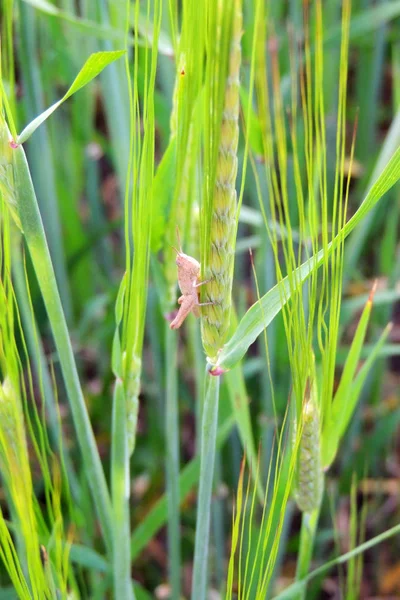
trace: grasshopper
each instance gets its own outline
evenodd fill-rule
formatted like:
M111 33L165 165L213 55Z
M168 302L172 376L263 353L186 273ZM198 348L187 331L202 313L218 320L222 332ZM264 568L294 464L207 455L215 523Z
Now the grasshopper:
M197 260L183 252L180 243L180 250L174 249L177 253L176 264L178 268L178 283L182 294L177 301L180 307L176 316L170 325L170 329L176 329L180 327L187 316L191 311L198 318L200 314L199 306L214 304L211 302L199 303L199 293L198 288L203 285L209 282L209 280L199 282L200 272L201 268L200 264ZM177 231L179 244L179 234Z

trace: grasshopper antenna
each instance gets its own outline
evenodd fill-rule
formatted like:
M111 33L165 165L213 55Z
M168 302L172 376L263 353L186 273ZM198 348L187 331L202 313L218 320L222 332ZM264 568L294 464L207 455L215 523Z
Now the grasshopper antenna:
M182 251L178 251L176 247L175 247L170 244L167 244L178 254L176 255L182 254Z
M177 225L176 230L176 232L181 254L183 253L182 248L180 236L179 229Z

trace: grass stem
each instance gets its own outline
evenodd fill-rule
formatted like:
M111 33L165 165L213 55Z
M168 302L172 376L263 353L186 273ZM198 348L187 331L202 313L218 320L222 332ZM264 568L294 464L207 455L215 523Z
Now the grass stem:
M114 391L112 425L112 441L113 439L111 462L111 482L113 513L113 565L114 597L129 600L133 600L130 572L130 529L129 506L129 459L126 424L126 406L123 382L117 378Z
M179 474L180 470L179 449L179 432L177 364L178 360L178 339L175 332L170 329L169 322L165 322L165 368L166 408L165 421L166 453L166 483L168 514L168 549L169 571L171 590L171 598L180 598L180 575L181 571L180 528Z
M207 592L207 570L211 504L215 458L216 436L218 417L219 393L219 377L210 376L207 371L206 395L203 409L201 437L200 460L200 472L195 543L194 566L191 598L198 600L205 600Z
M320 512L320 507L317 507L313 512L303 512L302 515L301 531L300 536L300 543L297 562L296 577L296 582L307 576L309 570L312 557L315 538ZM299 600L303 600L305 597L305 587L299 594Z

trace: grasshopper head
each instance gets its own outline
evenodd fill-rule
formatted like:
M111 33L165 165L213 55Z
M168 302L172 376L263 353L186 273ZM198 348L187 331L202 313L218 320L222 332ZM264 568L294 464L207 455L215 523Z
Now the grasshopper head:
M193 277L198 277L200 270L200 265L198 261L192 257L182 252L177 252L176 263L179 269Z

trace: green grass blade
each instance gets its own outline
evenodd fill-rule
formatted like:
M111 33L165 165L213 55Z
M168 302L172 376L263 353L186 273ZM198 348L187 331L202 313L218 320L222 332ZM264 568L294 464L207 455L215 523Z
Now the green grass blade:
M30 172L34 182L48 243L67 322L71 324L73 313L73 307L71 291L67 270L65 252L65 240L63 239L59 199L57 191L57 177L56 166L51 144L51 137L46 123L36 134L34 144L28 144L26 151L29 158ZM38 27L33 10L27 5L20 3L19 44L19 58L23 85L26 93L23 104L26 119L31 119L44 110L44 100L45 94L43 78L44 74L39 63L39 42ZM10 130L16 129L11 125ZM13 119L9 115L9 122Z
M99 52L92 54L85 63L72 84L64 96L30 122L17 137L16 144L24 144L35 131L56 109L72 95L86 85L100 73L105 67L119 58L125 53L124 49L119 51Z
M352 394L352 382L357 369L370 318L372 307L372 292L370 297L367 302L358 324L348 355L342 374L341 379L332 403L332 410L330 414L330 419L323 424L323 433L322 462L324 468L328 468L334 460L338 447L340 439L344 433L355 408L358 397Z
M352 235L347 244L344 262L344 270L345 278L355 271L354 270L361 253L364 244L369 232L373 226L375 212L373 209L366 217L364 221L357 228ZM387 134L378 157L374 171L371 177L371 182L375 181L382 172L389 159L400 145L400 112L399 110L393 121Z
M292 291L289 279L286 277L249 309L240 322L235 332L219 353L215 369L224 371L233 368L245 354L252 343L256 340L258 336L272 321L289 299ZM369 191L364 200L356 212L346 224L343 229L327 247L327 252L331 253L341 242L344 236L349 235L362 219L376 204L380 199L400 178L400 148L398 148ZM324 259L324 251L320 250L317 254L309 259L293 272L291 280L300 286L322 263Z
M250 410L243 373L242 365L237 365L233 370L226 374L226 381L228 386L232 409L232 413L234 414L242 445L244 452L251 467L251 473L253 477L256 477L258 460L254 439L251 421ZM260 478L255 482L260 501L263 502L264 496L264 490Z
M219 398L219 377L210 376L206 371L207 387L202 419L200 458L200 481L197 504L196 533L195 542L194 567L192 585L192 599L205 600L207 595L208 581L207 571L209 536L211 509L211 499L214 471Z
M92 549L78 544L72 544L70 551L70 558L71 562L81 566L101 573L105 573L110 570L110 566L108 562L102 556Z
M23 0L26 4L48 16L56 18L65 21L77 30L87 35L91 35L99 39L112 40L119 41L124 35L124 31L119 31L113 28L83 18L77 17L59 8L46 0ZM132 38L130 38L132 44L133 42Z
M298 593L305 589L306 584L316 577L317 577L331 570L334 566L345 563L352 558L381 543L387 539L400 533L400 524L399 524L361 544L350 551L322 565L311 572L303 579L291 585L278 595L274 597L274 600L287 600L298 597Z
M369 33L375 30L389 21L399 16L400 12L400 4L399 0L389 2L385 2L375 5L368 9L363 10L360 14L353 16L350 23L350 39L354 39ZM326 33L325 39L325 43L331 43L341 37L341 29L339 25Z
M46 410L48 416L51 438L55 447L61 454L68 478L68 484L76 501L78 501L80 493L78 480L68 450L63 442L60 428L57 403L54 392L50 374L48 368L43 347L34 317L24 268L19 236L14 234L15 245L13 249L13 271L14 283L28 347L38 380L42 387Z
M47 311L59 358L85 468L86 474L100 521L107 549L111 552L112 540L111 503L104 474L95 441L78 375L68 331L57 287L41 218L24 150L21 146L12 150L12 159L19 212L26 242L28 246L43 298Z

